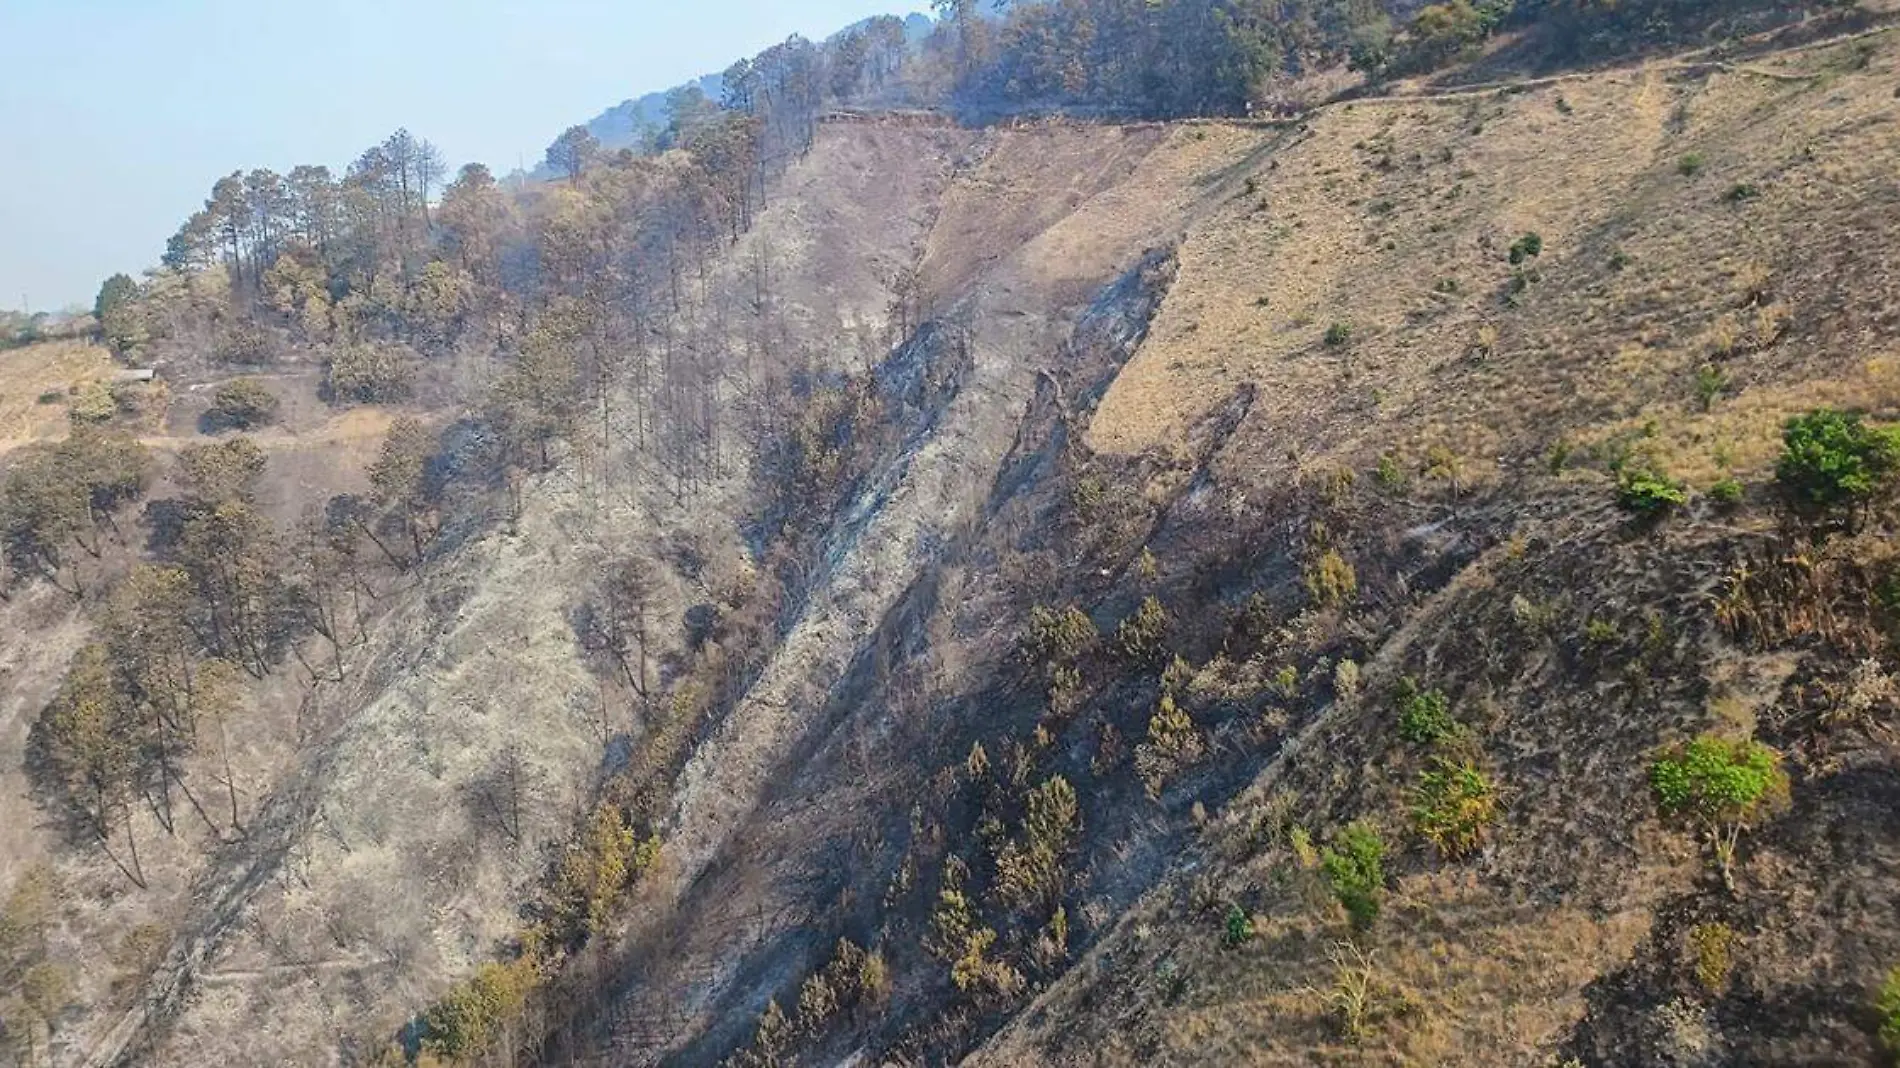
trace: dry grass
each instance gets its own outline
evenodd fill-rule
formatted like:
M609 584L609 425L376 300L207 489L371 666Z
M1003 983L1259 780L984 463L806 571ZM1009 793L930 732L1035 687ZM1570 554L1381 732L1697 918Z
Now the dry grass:
M1059 987L1039 1004L1063 1035L1031 1023L1006 1030L969 1063L989 1065L1045 1064L1294 1065L1454 1064L1545 1065L1566 1032L1586 1012L1582 990L1592 978L1628 960L1649 935L1650 916L1635 907L1603 915L1562 904L1533 905L1461 872L1447 871L1402 879L1376 929L1358 942L1371 966L1369 1006L1359 1035L1350 1035L1338 1012L1339 966L1327 947L1347 936L1344 922L1331 905L1315 911L1309 899L1283 893L1253 917L1257 937L1237 949L1221 945L1213 918L1178 929L1183 918L1164 914L1133 918L1121 928L1129 940L1117 948L1114 978L1103 977L1086 1004L1075 1001L1074 983ZM1168 1003L1152 976L1181 975L1181 993ZM1084 966L1083 975L1106 965Z
M1275 466L1295 442L1294 468L1363 463L1388 447L1412 457L1440 443L1482 465L1498 456L1534 457L1560 435L1614 430L1653 419L1667 427L1666 457L1705 481L1713 470L1690 459L1690 443L1728 441L1735 470L1757 470L1774 427L1789 409L1814 402L1891 404L1891 354L1877 339L1900 290L1900 275L1875 251L1889 245L1899 211L1880 174L1900 152L1900 128L1892 120L1890 38L1787 60L1823 76L1805 81L1716 72L1690 77L1666 64L1616 71L1522 93L1338 104L1315 115L1308 131L1265 157L1251 175L1255 195L1237 197L1191 226L1181 252L1181 273L1147 344L1106 396L1088 432L1096 447L1127 454L1174 442L1244 381L1258 385L1260 399L1235 451ZM1531 263L1541 277L1513 308L1503 298L1512 273L1504 248L1526 231L1542 235L1545 252ZM1728 385L1708 417L1694 411L1694 369L1719 358ZM1680 176L1675 162L1691 150L1707 161L1697 177ZM1351 324L1351 341L1330 347L1321 338L1333 323ZM1760 193L1734 204L1723 194L1744 181ZM1879 49L1863 70L1847 62L1858 47Z
M82 341L55 341L36 344L0 353L0 454L29 442L63 437L68 424L66 398L70 388L109 380L117 369L107 350ZM57 403L40 403L40 396L51 393L63 395Z

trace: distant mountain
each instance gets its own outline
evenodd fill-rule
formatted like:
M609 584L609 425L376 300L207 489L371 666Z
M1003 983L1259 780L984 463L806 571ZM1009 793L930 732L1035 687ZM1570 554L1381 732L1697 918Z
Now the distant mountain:
M723 74L714 73L681 85L624 101L600 113L585 124L589 132L606 148L639 147L644 131L658 132L666 127L668 120L666 102L671 93L697 85L711 100L720 100L724 87ZM906 35L913 44L922 41L930 32L934 24L928 16L913 12L905 19ZM866 19L847 27L841 34L862 27L871 20Z
M657 132L667 126L667 99L674 92L694 86L699 88L712 100L719 100L723 92L724 82L722 74L708 74L694 81L625 101L602 112L586 123L586 129L606 148L636 147L642 142L642 131Z

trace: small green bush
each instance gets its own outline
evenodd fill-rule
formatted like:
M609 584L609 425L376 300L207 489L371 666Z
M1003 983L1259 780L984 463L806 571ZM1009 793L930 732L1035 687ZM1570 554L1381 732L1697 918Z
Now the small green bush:
M1827 508L1869 496L1900 467L1900 430L1867 426L1859 415L1823 408L1790 419L1783 428L1784 451L1777 464L1777 479L1804 505Z
M1602 618L1593 618L1586 623L1584 634L1585 640L1588 645L1599 647L1615 644L1620 638L1620 631L1614 621Z
M523 1010L528 997L540 981L532 960L524 957L508 963L490 962L481 965L471 977L455 986L424 1014L423 1048L430 1052L451 1059L470 1058L488 1049L512 1025Z
M1160 662L1167 654L1166 640L1171 618L1157 597L1147 596L1136 610L1119 624L1116 631L1116 644L1122 655L1132 663L1151 664Z
M1726 924L1718 922L1697 924L1689 933L1688 940L1695 957L1695 971L1698 980L1710 994L1719 993L1726 984L1733 966L1733 947L1736 940L1735 932Z
M1730 203L1739 203L1759 197L1759 189L1754 184L1746 182L1739 182L1729 188L1724 195L1724 199Z
M1229 906L1224 922L1222 943L1229 947L1236 947L1252 940L1255 934L1254 926L1246 912L1238 904Z
M1684 486L1659 473L1645 468L1633 468L1624 470L1619 479L1618 502L1624 509L1645 516L1659 515L1686 502L1687 494Z
M1422 773L1413 794L1412 818L1416 829L1446 857L1457 858L1468 854L1477 848L1497 813L1496 793L1488 777L1469 761L1455 763L1441 758Z
M1379 484L1388 489L1395 490L1403 488L1406 482L1407 474L1394 453L1388 452L1381 455L1375 471L1375 477Z
M1900 967L1895 967L1887 976L1881 988L1876 1003L1877 1012L1880 1020L1880 1036L1891 1052L1900 1055Z
M415 375L414 361L404 352L385 346L361 344L340 348L334 352L327 369L327 385L333 400L340 403L388 403L407 399L412 394Z
M1358 592L1356 570L1336 549L1327 549L1305 569L1304 578L1306 587L1315 604L1323 608L1349 605L1356 597Z
M1711 363L1706 363L1697 368L1695 379L1695 394L1700 410L1706 412L1711 410L1714 403L1728 386L1727 375L1718 367Z
M206 412L206 421L212 428L246 430L267 424L276 418L280 405L280 399L260 382L252 378L238 378L224 384L215 391L211 408Z
M1028 626L1021 640L1023 655L1033 663L1059 665L1071 663L1094 645L1100 635L1091 619L1073 605L1060 609L1052 609L1038 605L1032 609Z
M1744 497L1744 488L1741 482L1732 476L1725 476L1710 486L1708 495L1711 500L1724 507L1732 507L1741 503Z
M1107 500L1107 488L1099 478L1084 476L1077 480L1070 494L1070 503L1075 512L1084 519L1092 518Z
M1335 322L1328 327L1323 339L1325 345L1329 347L1339 347L1348 343L1352 336L1352 328L1350 324L1345 322Z
M1693 177L1703 169L1704 163L1704 156L1698 152L1690 152L1680 157L1677 164L1677 169L1680 174L1686 177Z
M1542 236L1534 232L1527 232L1510 246L1508 255L1510 263L1514 265L1521 264L1527 260L1540 256L1543 248Z
M1451 738L1457 733L1458 723L1451 713L1449 699L1441 690L1421 690L1411 677L1400 679L1397 696L1399 731L1401 738L1414 744L1429 745Z
M1706 734L1661 756L1651 765L1650 778L1661 812L1690 820L1709 837L1724 882L1733 889L1732 864L1738 836L1767 808L1786 799L1789 779L1781 766L1781 755L1772 748L1750 740L1733 741Z
M118 404L109 386L102 382L93 382L82 387L74 394L67 413L70 421L76 424L100 424L112 420L119 412Z
M1385 881L1383 865L1387 847L1377 828L1364 821L1357 821L1342 829L1332 845L1321 851L1321 867L1331 889L1346 911L1354 927L1363 930L1375 921L1380 911Z

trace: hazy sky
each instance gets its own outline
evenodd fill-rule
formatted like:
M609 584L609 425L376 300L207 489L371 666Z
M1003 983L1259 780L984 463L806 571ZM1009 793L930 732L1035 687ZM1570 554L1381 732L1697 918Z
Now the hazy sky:
M817 39L865 16L922 8L921 0L341 0L296 4L266 0L0 0L0 306L44 310L91 300L105 275L155 265L167 237L204 200L215 178L237 169L319 163L338 169L400 125L435 142L453 167L477 159L503 172L535 161L558 132L618 102L719 70L798 31Z

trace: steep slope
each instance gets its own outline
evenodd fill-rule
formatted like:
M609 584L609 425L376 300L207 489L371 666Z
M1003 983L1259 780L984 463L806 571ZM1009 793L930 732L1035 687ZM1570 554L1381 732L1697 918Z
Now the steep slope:
M1245 379L1259 398L1215 465L1214 487L1240 512L1286 491L1333 497L1323 519L1373 591L1349 625L1365 634L1360 666L1184 853L1167 879L973 1060L973 1064L1360 1063L1630 1064L1875 1063L1870 1004L1900 945L1889 903L1896 883L1889 698L1869 698L1891 658L1880 605L1852 575L1891 573L1891 551L1878 536L1830 549L1798 549L1767 490L1784 417L1821 404L1896 415L1892 268L1884 255L1900 206L1869 168L1896 156L1893 39L1883 36L1738 67L1638 67L1535 89L1329 107L1259 177L1257 195L1183 242L1180 275L1148 341L1090 421L1089 440L1111 453L1162 446ZM1692 838L1657 819L1646 768L1659 748L1706 729L1754 733L1792 755L1794 807L1758 832L1732 895L1713 882ZM1395 736L1393 692L1401 674L1444 689L1473 734L1469 749L1500 785L1504 815L1480 854L1462 863L1442 859L1406 831L1415 781L1430 757ZM1395 850L1387 915L1366 935L1343 924L1308 850L1360 817L1382 825ZM1670 471L1705 489L1726 474L1751 486L1743 512L1701 505L1652 529L1608 507L1607 460ZM1387 555L1430 538L1487 545L1435 594ZM1828 623L1736 628L1736 606L1755 596ZM1527 231L1542 235L1534 282L1514 293L1503 249ZM1720 964L1698 981L1697 936L1721 930ZM1814 585L1766 592L1791 551ZM1248 940L1222 939L1230 906L1247 918ZM1871 699L1874 721L1831 711ZM1321 337L1331 323L1351 324L1343 345ZM1361 477L1338 496L1337 470Z
M660 877L643 888L634 941L624 948L640 979L615 1017L639 1023L619 1026L610 1060L647 1059L710 1025L730 1043L729 984L742 983L741 1003L757 1000L760 980L818 948L796 930L821 910L811 884L825 881L830 851L810 841L820 831L833 841L862 825L827 797L823 816L805 809L800 760L838 744L878 747L883 724L837 719L863 691L863 661L891 638L884 630L917 588L934 584L950 549L979 523L987 490L1014 441L1040 366L1060 358L1064 339L1095 288L1133 266L1143 250L1209 198L1188 179L1229 164L1254 141L1244 133L1213 139L1162 129L1076 128L1058 124L1047 128L986 134L982 159L948 188L925 246L921 276L944 327L913 344L882 377L896 391L907 372L933 380L907 423L900 450L865 479L826 544L812 593L769 664L730 717L687 766ZM869 814L900 804L905 782L887 773L862 779L863 763L825 770L823 762L811 769ZM784 960L733 967L732 944L713 936L731 931L742 913L775 918L750 925L747 943L769 947L780 935L796 941Z
M337 651L341 680L265 679L239 756L243 833L152 835L148 890L132 895L99 850L54 852L55 828L5 822L2 880L44 855L78 896L46 936L62 952L110 955L46 1039L55 1063L357 1063L416 1054L423 1010L520 945L603 789L659 836L658 853L474 1059L603 1064L826 1063L1839 1063L1878 1056L1872 992L1900 956L1895 796L1891 508L1865 508L1857 532L1815 536L1772 485L1783 419L1824 404L1900 418L1896 44L1883 32L1731 62L1693 56L1509 87L1336 102L1290 122L956 126L923 116L838 117L766 188L766 209L687 278L640 342L686 355L714 459L690 486L646 449L632 403L601 405L602 439L520 483L482 484L480 420L449 426L439 464L464 496L433 560L391 577L362 643ZM1744 838L1732 892L1713 876L1695 836L1657 817L1646 768L1660 749L1713 726L1775 745L1794 779L1791 803ZM0 606L2 786L24 795L29 731L88 627L70 600L42 585ZM394 408L332 418L312 401L258 439L289 479L269 507L363 488L363 466ZM1471 855L1447 858L1412 827L1421 772L1467 760L1497 783L1500 814ZM651 678L620 680L587 635L605 577L632 556L647 566ZM1316 860L1356 820L1379 826L1389 845L1379 921L1349 926ZM1402 740L1393 725L1406 678L1443 693L1458 730L1437 749ZM1689 502L1646 521L1616 507L1619 477L1641 471L1685 480ZM193 401L150 437L162 452L192 441ZM1722 968L1699 978L1693 944L1721 926ZM825 971L847 937L880 967ZM785 475L790 447L828 478Z

